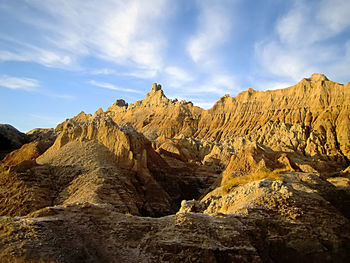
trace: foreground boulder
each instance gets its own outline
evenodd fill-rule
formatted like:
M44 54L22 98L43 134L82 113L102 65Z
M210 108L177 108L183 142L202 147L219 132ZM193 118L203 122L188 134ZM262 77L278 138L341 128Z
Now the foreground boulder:
M0 233L1 237L0 244L3 248L0 253L0 259L6 259L38 262L251 262L348 262L350 243L349 220L331 203L334 186L312 174L296 173L281 174L282 180L275 181L268 179L254 181L234 187L227 193L212 192L200 202L196 201L183 202L181 210L175 215L158 218L148 218L122 214L109 206L87 203L48 207L29 214L25 217L2 217Z

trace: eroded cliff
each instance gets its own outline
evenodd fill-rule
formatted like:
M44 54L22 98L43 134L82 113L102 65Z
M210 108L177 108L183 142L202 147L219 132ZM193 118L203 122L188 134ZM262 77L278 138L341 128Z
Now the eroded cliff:
M348 262L350 258L350 177L349 173L350 143L350 83L344 85L330 81L323 74L314 74L292 87L270 91L247 90L234 97L225 94L210 110L201 109L190 102L171 100L166 97L160 85L154 84L145 99L130 105L119 99L105 112L99 108L93 115L82 112L57 126L55 130L35 130L29 134L32 142L9 154L0 165L0 260L12 262L296 262Z

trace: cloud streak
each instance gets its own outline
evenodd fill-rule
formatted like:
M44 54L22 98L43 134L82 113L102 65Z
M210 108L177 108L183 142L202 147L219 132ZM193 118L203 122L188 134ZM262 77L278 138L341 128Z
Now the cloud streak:
M72 68L75 60L74 56L69 55L57 50L53 51L45 48L38 47L32 44L27 43L24 41L20 41L11 37L0 34L0 39L3 45L4 45L8 48L5 50L0 50L0 61L11 61L34 62L43 65L47 67L64 68L69 66Z
M42 88L39 81L35 79L31 78L16 77L4 75L0 77L0 87L9 88L7 89L16 90L22 90L30 92L38 93L48 97L57 98L65 100L71 100L75 99L75 96L67 94L63 94L50 91L51 90L42 89Z
M180 87L189 83L195 80L195 77L189 73L185 70L179 67L175 66L169 66L164 69L164 73L166 74L167 79L169 82L169 86L172 87Z
M90 73L94 75L111 75L116 73L116 71L112 69L107 68L104 68L100 69L96 69L91 71Z
M300 1L294 1L294 6L283 16L277 21L275 28L276 39L261 41L256 44L256 53L257 57L265 71L286 81L297 81L304 77L316 72L323 72L333 78L338 79L348 75L348 67L350 60L350 40L345 38L343 41L332 42L331 38L340 37L350 26L350 17L345 14L346 10L350 10L350 2L346 0L323 0L318 2Z
M137 90L126 88L120 87L110 83L103 82L99 82L94 80L90 80L88 83L94 86L101 88L117 91L120 91L130 93L135 93L142 94L144 93Z
M0 86L3 87L10 89L17 90L35 91L39 90L37 89L40 85L39 83L36 79L28 78L24 78L12 77L5 75L0 77Z
M13 52L1 52L0 60L34 61L46 66L58 66L62 65L69 66L78 59L89 55L117 64L138 69L146 69L159 70L163 65L162 54L167 42L162 33L162 22L167 18L169 1L163 0L137 1L138 0L120 1L107 0L97 3L92 0L81 1L75 0L68 1L60 0L52 0L42 1L35 0L26 2L32 12L19 19L24 23L29 24L41 31L45 31L46 35L38 35L38 40L57 52L49 52L50 48L44 49L34 48L35 44L29 44L27 39L23 39L27 46L19 44ZM34 13L38 11L46 15L35 18ZM19 52L24 46L26 51Z
M211 1L197 1L198 6L199 10L198 23L198 28L197 32L194 36L189 39L187 46L187 51L191 59L196 63L200 63L206 65L211 64L215 62L214 56L213 54L217 48L224 43L229 39L231 28L232 30L232 17L229 15L227 7L227 1L220 2L214 3Z

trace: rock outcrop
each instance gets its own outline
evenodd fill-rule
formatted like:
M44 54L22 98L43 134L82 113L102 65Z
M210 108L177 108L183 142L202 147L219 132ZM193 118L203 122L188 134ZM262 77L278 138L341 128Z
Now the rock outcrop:
M29 140L28 136L26 136L26 134L19 132L17 129L10 125L6 124L0 124L0 160L3 159L6 154L14 150L19 148L24 144L30 141Z
M230 190L228 194L217 191L205 197L202 201L183 202L182 207L176 215L159 218L138 217L119 213L107 206L88 203L49 207L33 212L25 217L9 218L1 218L0 243L3 249L0 253L0 258L9 257L12 261L17 259L62 262L234 262L345 262L349 259L349 221L336 208L333 204L334 187L314 174L296 173L281 174L282 180L273 181L269 179L254 181Z
M50 141L34 141L11 153L3 161L1 172L3 189L2 194L4 207L0 209L0 215L23 215L49 205L60 205L89 202L97 205L101 204L108 205L118 212L147 216L158 216L176 213L182 199L199 197L202 191L212 184L217 177L208 175L205 169L198 169L199 165L182 162L183 166L174 166L171 157L157 153L152 147L152 143L140 133L130 127L117 125L111 118L97 115L93 118L79 122L72 120L66 121L61 127L61 131L54 143ZM41 196L44 188L47 202L28 202L28 196Z
M42 155L48 148L52 146L53 142L52 140L41 140L39 141L35 141L25 144L19 149L13 151L6 156L2 161L5 165L12 166L17 165L24 161L31 160L35 161L38 157Z
M154 83L151 90L142 101L138 101L133 104L126 106L126 104L118 101L106 111L106 114L112 118L118 124L126 123L131 125L148 138L153 140L159 136L172 137L181 134L192 136L197 125L197 121L203 109L195 106L190 102L171 100L166 97L160 85Z
M55 140L58 134L53 128L35 128L26 133L26 135L28 135L31 141L46 140Z
M329 80L323 74L314 74L309 78L302 79L297 85L284 89L263 92L250 89L241 93L237 97L223 96L211 109L206 111L194 106L191 102L173 101L166 98L161 88L155 84L144 100L140 101L128 106L111 106L106 113L118 123L128 123L151 139L155 139L159 136L174 137L181 134L208 141L224 142L233 138L242 137L248 140L255 141L269 147L275 151L293 152L297 151L309 156L328 156L328 158L336 158L350 160L350 131L349 108L350 84L343 85Z
M154 83L145 99L130 105L120 98L104 112L100 107L93 115L82 112L58 125L55 130L36 129L26 135L33 141L10 153L0 164L0 262L267 262L349 262L350 258L350 162L350 83L344 85L330 81L323 74L314 74L289 88L264 92L250 89L234 97L225 94L210 110L204 110L188 102L168 99L159 84Z

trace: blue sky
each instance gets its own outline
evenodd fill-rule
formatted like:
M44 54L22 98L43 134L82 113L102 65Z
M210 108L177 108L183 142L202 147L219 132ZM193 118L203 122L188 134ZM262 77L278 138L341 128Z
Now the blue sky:
M233 96L250 87L259 90L282 88L292 85L315 72L323 73L332 80L342 83L350 82L350 0L220 0L192 0L139 0L0 0L0 123L8 123L23 131L38 127L52 127L82 111L93 113L101 106L104 110L120 97L131 103L144 98L154 82L161 83L166 95L171 98L191 100L194 104L208 109L221 97L226 94Z

